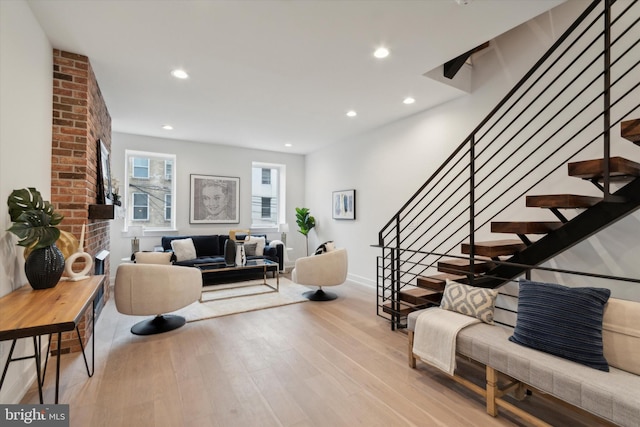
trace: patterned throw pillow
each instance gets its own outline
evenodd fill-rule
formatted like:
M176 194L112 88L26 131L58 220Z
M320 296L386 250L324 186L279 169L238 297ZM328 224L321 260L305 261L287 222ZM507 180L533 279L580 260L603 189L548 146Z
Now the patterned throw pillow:
M318 246L318 247L314 253L314 255L318 255L335 250L335 243L332 241L328 241L324 243Z
M520 279L517 320L513 335L508 339L516 343L561 357L603 371L609 371L608 361L604 358L602 332L604 308L610 296L610 289L587 287L573 288L551 283L541 283Z
M494 289L480 288L463 284L447 279L443 297L440 308L447 310L457 312L469 316L474 317L488 324L494 324L493 318L494 314L495 300L499 291Z
M246 256L256 256L257 244L257 242L252 242L254 243L244 243L245 252Z

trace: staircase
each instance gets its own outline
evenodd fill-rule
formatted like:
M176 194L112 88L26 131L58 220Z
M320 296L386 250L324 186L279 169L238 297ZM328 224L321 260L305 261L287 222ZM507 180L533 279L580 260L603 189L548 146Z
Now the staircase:
M542 264L640 208L640 150L630 144L640 145L640 44L634 35L640 32L640 2L613 2L597 0L592 2L577 20L384 227L379 233L379 246L383 254L378 259L378 315L389 319L392 328L403 327L410 311L439 304L447 279L482 287L495 288L537 269L553 270ZM603 278L640 284L640 279L599 276ZM562 191L564 184L571 189L580 188L580 194ZM556 270L563 273L593 275L588 273ZM625 155L611 155L612 151L623 151ZM575 182L565 184L567 174ZM510 221L521 217L535 220Z

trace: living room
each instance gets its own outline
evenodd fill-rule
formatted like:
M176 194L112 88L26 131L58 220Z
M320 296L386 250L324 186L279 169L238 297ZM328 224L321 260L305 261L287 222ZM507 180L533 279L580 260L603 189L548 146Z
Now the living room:
M200 174L241 177L241 197L251 194L250 183L251 165L253 161L287 165L287 205L286 222L292 226L287 238L291 261L306 254L304 237L296 232L294 207L307 206L319 221L309 244L309 251L328 239L349 250L349 281L365 285L374 296L376 257L380 256L380 250L370 246L377 243L377 232L509 89L562 30L580 12L582 1L569 1L496 39L490 51L474 59L474 87L471 94L462 94L456 99L377 128L345 138L321 149L303 154L237 147L113 131L111 145L112 176L122 178L125 174L125 149L177 154L177 234L213 233L229 230L229 225L195 225L189 223L189 174ZM2 19L0 74L2 92L0 114L0 194L5 201L13 189L31 186L38 188L47 196L51 185L51 139L52 45L26 1L9 1L0 3ZM635 213L548 263L583 271L639 277L640 269L634 256L640 249L638 234L640 214ZM17 251L7 232L3 237L2 278L0 294L6 295L24 280L16 264ZM335 221L331 215L331 192L348 188L357 189L358 216L356 221ZM130 237L123 232L123 219L119 217L110 224L111 277L120 260L130 254ZM0 393L0 401L12 403L29 388L15 372L10 372L9 381ZM159 244L161 233L150 233L141 238L141 249L148 250ZM249 227L250 202L242 198L239 228ZM640 301L640 295L633 288L621 287L614 291L621 297ZM7 211L3 208L0 219L7 230L10 223ZM4 359L7 353L7 343L2 343L0 354ZM273 229L269 234L276 239L280 233ZM372 302L370 317L375 321ZM627 152L634 156L633 146Z

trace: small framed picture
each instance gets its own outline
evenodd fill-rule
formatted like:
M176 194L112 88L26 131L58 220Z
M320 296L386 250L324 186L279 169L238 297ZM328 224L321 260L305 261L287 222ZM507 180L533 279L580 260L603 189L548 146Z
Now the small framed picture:
M352 189L353 190L348 190L334 191L332 194L332 218L342 220L356 220L356 190Z
M232 177L201 175L192 175L191 174L190 196L190 223L201 224L224 223L239 223L239 183L240 179L236 177Z
M110 164L110 154L106 146L102 140L98 139L98 151L97 155L98 161L98 204L113 204L113 199Z

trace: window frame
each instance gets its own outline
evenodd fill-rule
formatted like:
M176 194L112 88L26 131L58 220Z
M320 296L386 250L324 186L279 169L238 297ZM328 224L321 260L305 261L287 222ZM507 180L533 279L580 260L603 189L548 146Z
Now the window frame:
M149 213L150 209L149 204L149 194L142 192L132 192L131 194L132 212L132 216L131 220L134 222L139 221L149 221ZM138 208L143 206L146 211L146 218L135 218L135 214L136 208ZM141 196L145 196L146 200L146 205L137 205L135 202L137 195Z
M132 158L132 164L133 178L140 179L149 179L150 173L149 174L150 166L150 159L142 156L135 156L133 157ZM136 169L145 169L146 171L146 176L136 176L135 173ZM141 165L136 166L135 163L136 160L146 160L146 166L139 166Z
M252 205L251 216L251 230L260 230L266 232L277 231L280 224L286 223L286 165L278 163L269 163L257 161L252 161L252 167L251 172L252 179L251 194ZM275 222L271 223L255 223L262 218L262 197L254 186L268 186L277 185L275 208L277 208ZM263 171L261 170L258 177L254 178L253 169L275 169L278 171L275 185L272 178L269 185L262 182ZM260 210L259 212L260 218L254 217L254 203L257 203L258 197L260 200ZM272 198L270 207L274 206L273 196L268 196Z
M170 153L151 152L126 149L124 155L125 164L124 179L124 189L123 201L126 201L123 207L125 211L122 232L126 233L131 226L143 226L145 234L173 232L177 231L177 214L174 202L177 198L177 155ZM133 219L133 193L144 193L148 194L147 207L147 219ZM134 157L147 159L148 169L148 178L133 178ZM166 220L166 200L164 195L171 195L171 218ZM162 186L161 194L154 193L154 180L158 181L155 185ZM171 179L166 179L167 163L171 163ZM146 221L151 224L142 224ZM167 192L162 195L162 191Z

